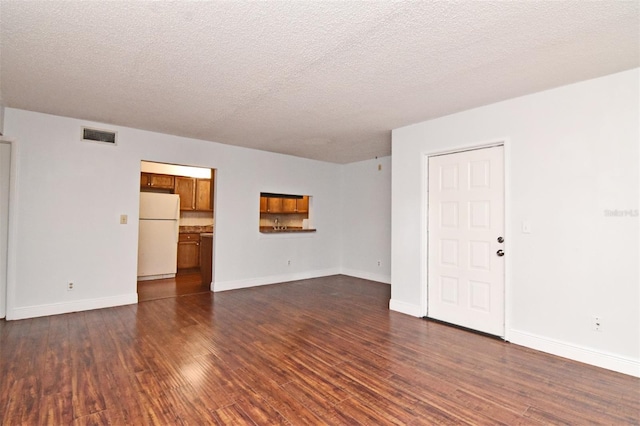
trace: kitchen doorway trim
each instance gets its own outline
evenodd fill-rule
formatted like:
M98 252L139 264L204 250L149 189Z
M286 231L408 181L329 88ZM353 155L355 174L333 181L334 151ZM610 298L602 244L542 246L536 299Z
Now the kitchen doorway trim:
M212 210L213 230L212 249L213 253L211 261L211 281L209 284L209 290L214 293L215 273L215 259L217 255L216 244L217 233L215 231L215 227L217 211L217 197L218 193L217 189L218 185L218 168L213 166L188 164L164 160L160 159L140 158L139 161L138 177L143 171L143 163L154 163L163 166L174 166L178 168L173 172L168 173L169 175L178 176L184 176L176 172L181 168L208 169L211 171L210 178L212 181L212 188L211 188L213 195L212 202L213 212ZM136 253L138 253L139 247L139 236L136 240ZM141 192L138 184L138 197ZM137 293L137 276L136 278L136 295ZM147 173L156 173L152 171L147 171ZM139 177L136 182L137 184L139 181ZM157 173L164 174L159 172Z
M8 217L7 236L6 241L7 247L6 272L6 287L1 290L3 292L2 303L4 317L8 320L15 319L14 311L15 305L16 279L15 275L17 258L16 257L17 250L16 246L17 242L17 223L18 199L17 186L18 164L20 145L18 142L12 139L0 137L0 144L8 144L10 147L10 163L9 172Z

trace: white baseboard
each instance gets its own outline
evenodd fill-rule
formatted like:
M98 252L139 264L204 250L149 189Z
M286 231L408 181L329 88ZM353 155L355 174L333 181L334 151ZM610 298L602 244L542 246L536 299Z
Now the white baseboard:
M398 312L416 317L420 317L424 316L421 309L420 305L416 305L392 299L391 299L389 303L389 308L390 310Z
M340 273L343 275L379 282L387 284L391 284L391 277L386 275L371 273L363 271L359 271L355 270L342 268Z
M101 298L80 300L42 305L13 308L7 311L6 320L15 320L38 317L90 310L138 303L138 297L137 293Z
M151 280L164 279L175 278L176 274L177 273L173 273L169 274L152 275L144 276L139 276L137 277L137 281L146 281Z
M607 353L544 337L521 331L510 329L508 335L508 339L511 343L581 362L611 370L636 377L640 377L640 360L628 358L613 354Z
M311 271L307 271L298 273L278 275L241 280L229 281L217 281L213 283L211 288L213 292L218 292L252 287L280 283L315 278L340 274L340 270L337 268L331 268L331 269Z

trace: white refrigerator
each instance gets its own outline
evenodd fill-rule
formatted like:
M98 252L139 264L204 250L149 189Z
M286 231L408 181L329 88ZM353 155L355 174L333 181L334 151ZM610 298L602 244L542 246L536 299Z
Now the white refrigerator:
M180 208L179 195L142 192L140 196L138 261L138 280L149 280L175 277L177 269L177 253L179 230L179 220Z

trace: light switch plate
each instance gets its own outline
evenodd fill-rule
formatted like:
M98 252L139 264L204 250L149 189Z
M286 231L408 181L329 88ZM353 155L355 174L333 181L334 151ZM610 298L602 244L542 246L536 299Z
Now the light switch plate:
M129 217L125 214L121 214L123 215L120 215L120 224L127 224L128 218Z
M531 232L531 225L530 221L526 220L525 220L523 221L522 222L522 233L526 234L530 234Z

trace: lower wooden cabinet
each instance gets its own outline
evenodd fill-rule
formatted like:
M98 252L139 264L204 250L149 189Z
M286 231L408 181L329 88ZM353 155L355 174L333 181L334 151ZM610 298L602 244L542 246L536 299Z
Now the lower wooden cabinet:
M199 268L200 264L200 235L193 233L181 233L179 236L177 260L177 268L180 269Z
M213 234L201 234L200 257L200 268L202 280L203 285L210 285L212 278L212 268L213 246Z

